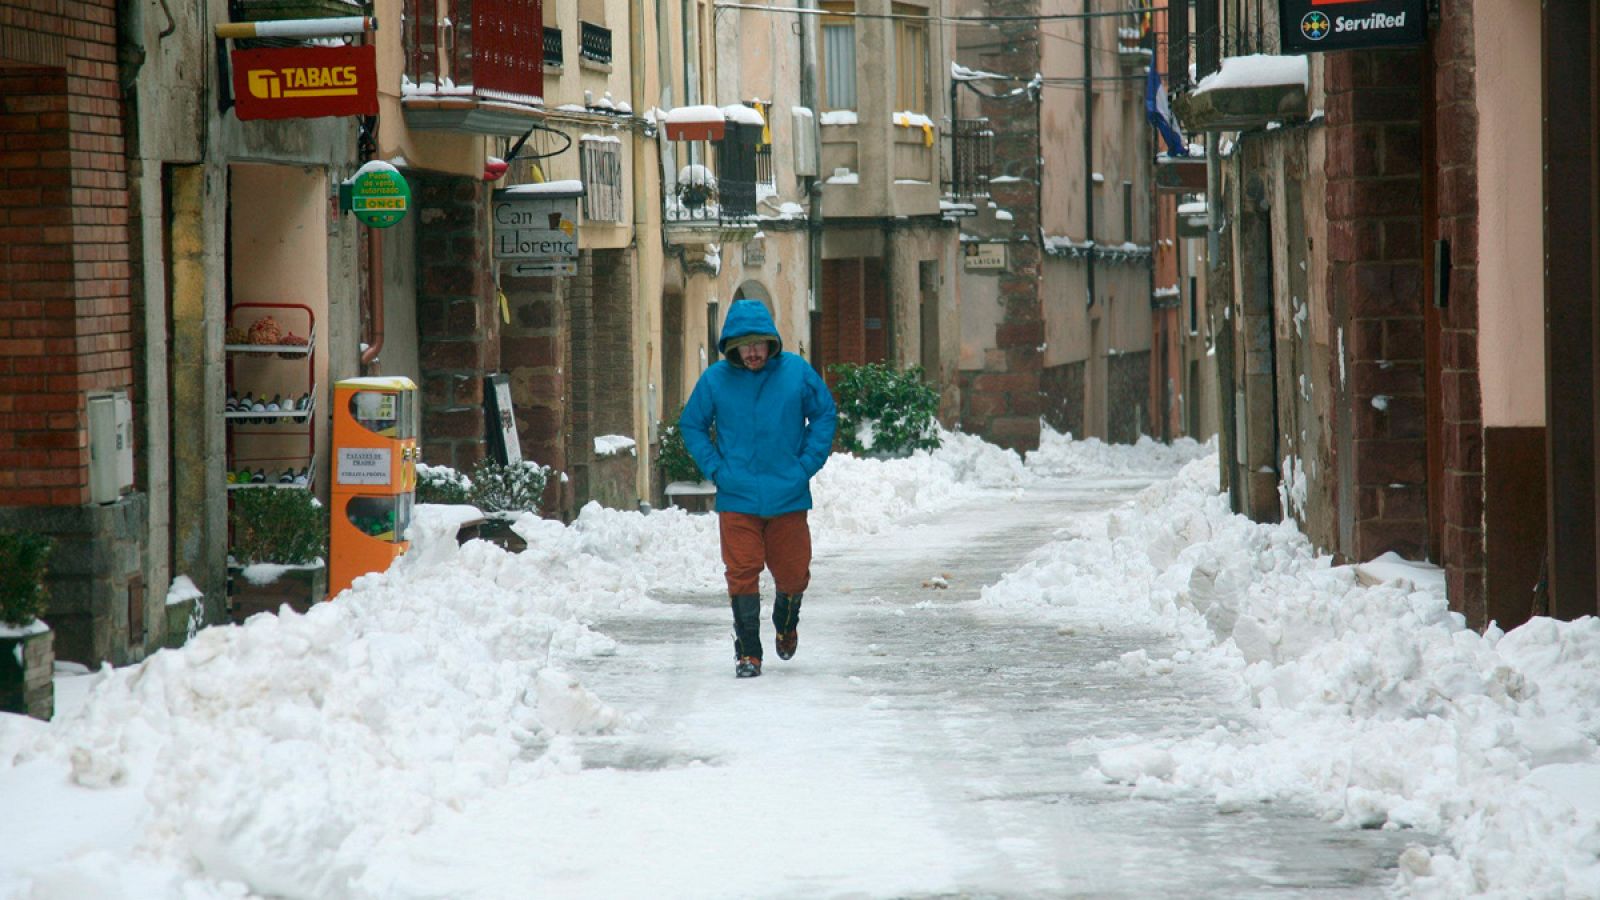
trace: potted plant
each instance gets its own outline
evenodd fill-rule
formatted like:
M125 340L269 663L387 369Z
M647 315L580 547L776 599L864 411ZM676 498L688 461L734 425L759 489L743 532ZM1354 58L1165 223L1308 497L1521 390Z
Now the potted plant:
M47 720L53 716L53 633L38 617L44 613L48 594L45 583L47 561L53 545L47 537L28 531L0 532L0 711L20 713Z
M285 602L301 614L326 597L328 526L327 511L309 491L289 488L261 488L234 492L230 520L232 539L230 554L230 606L235 622L259 612L276 612Z
M675 195L683 207L692 212L697 212L702 209L709 203L715 203L717 196L717 182L715 177L706 166L697 164L684 166L680 171L675 190Z
M904 457L919 449L935 449L940 446L936 416L939 398L936 390L925 382L921 366L898 371L883 363L862 364L835 364L827 370L837 378L833 390L839 413L837 438L841 446L852 453L878 458Z
M538 512L540 502L551 472L549 468L530 461L502 464L490 459L483 459L475 466L470 476L446 466L419 466L416 500L420 504L471 505L484 515L482 522L458 532L458 538L463 541L478 538L489 540L513 552L518 552L526 547L525 541L511 529L511 524L525 512Z
M669 424L663 424L659 430L659 444L657 460L665 486L664 493L667 503L694 512L710 511L716 494L716 485L705 479L685 445L677 418Z

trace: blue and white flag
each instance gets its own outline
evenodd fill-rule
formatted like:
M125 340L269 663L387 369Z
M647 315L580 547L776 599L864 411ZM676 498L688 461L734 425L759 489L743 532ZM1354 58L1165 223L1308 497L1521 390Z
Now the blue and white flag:
M1145 101L1147 117L1153 126L1157 129L1167 146L1169 156L1188 156L1188 151L1181 133L1176 126L1170 107L1167 94L1160 75L1154 65L1150 65L1147 86L1147 93Z

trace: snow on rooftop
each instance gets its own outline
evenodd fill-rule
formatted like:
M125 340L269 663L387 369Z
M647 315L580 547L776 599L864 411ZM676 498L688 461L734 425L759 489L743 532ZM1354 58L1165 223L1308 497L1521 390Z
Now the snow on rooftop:
M1194 89L1195 94L1215 89L1256 87L1280 85L1298 85L1304 88L1309 80L1308 56L1280 56L1257 54L1241 57L1231 57L1223 59L1219 71L1206 76Z

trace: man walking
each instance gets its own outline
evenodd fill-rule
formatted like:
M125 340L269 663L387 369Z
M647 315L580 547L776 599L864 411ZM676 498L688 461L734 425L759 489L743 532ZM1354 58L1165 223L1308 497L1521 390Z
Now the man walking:
M759 676L762 662L759 579L763 567L772 571L777 591L772 613L779 658L790 659L798 648L797 618L810 575L811 543L806 511L813 506L808 482L827 461L836 429L836 406L823 380L803 358L785 351L771 315L758 300L738 300L731 305L717 350L726 357L706 370L696 384L679 422L686 447L703 473L716 484L721 546L735 626L736 675L741 678Z

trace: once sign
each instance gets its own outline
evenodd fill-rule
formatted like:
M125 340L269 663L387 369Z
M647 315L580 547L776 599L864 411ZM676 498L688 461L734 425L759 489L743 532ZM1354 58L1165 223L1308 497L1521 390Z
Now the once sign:
M551 188L544 185L531 185L495 191L491 207L491 219L493 226L493 255L497 260L518 261L519 268L550 267L559 271L575 264L578 254L576 223L581 188Z
M363 165L349 182L342 184L340 193L343 208L352 211L358 220L371 227L389 227L401 221L408 211L410 198L409 185L402 173L390 163L374 160Z
M1426 35L1426 15L1422 0L1280 0L1281 47L1287 53L1308 53L1424 44Z

